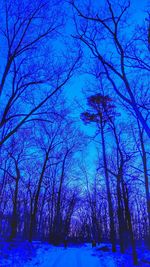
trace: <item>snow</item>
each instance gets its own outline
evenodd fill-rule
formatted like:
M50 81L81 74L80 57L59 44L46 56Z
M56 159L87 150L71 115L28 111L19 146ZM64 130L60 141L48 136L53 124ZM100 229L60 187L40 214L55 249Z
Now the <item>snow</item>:
M85 244L81 246L69 246L66 250L63 246L57 247L52 246L47 243L35 242L31 243L27 242L16 242L10 243L4 242L0 242L0 267L37 267L132 267L132 255L130 249L125 255L121 255L118 246L116 254L111 252L111 246L108 244L100 244L100 246L92 249L91 244ZM150 267L150 252L143 247L138 249L139 262L138 266L143 267ZM107 247L107 251L103 251L103 246Z
M41 247L38 247L36 256L32 261L27 263L22 266L27 267L35 266L48 267L79 267L77 266L84 267L89 266L94 267L98 267L100 266L99 259L97 256L92 256L92 249L88 247L84 246L80 247L70 247L66 249L63 247L53 247L46 245L41 245Z

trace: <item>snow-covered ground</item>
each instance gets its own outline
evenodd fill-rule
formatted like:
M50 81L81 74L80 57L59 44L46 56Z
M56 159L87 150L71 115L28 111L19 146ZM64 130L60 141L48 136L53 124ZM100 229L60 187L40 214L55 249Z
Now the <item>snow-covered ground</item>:
M31 244L27 242L21 243L8 243L0 242L0 267L31 267L35 266L39 267L132 267L132 256L130 250L126 255L122 255L118 252L112 253L108 244L102 244L97 248L92 249L90 244L86 244L82 246L74 247L76 246L70 246L66 249L63 247L55 247L45 243L38 242L34 242ZM138 250L139 258L139 267L150 267L150 253L143 247ZM102 249L103 246L107 249Z

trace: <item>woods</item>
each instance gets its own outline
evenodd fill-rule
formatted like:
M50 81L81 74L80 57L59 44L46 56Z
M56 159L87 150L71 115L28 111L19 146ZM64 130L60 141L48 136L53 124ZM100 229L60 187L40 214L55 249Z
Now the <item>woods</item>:
M0 89L0 233L1 239L11 242L15 240L27 240L31 242L35 240L47 241L56 246L66 242L80 243L88 242L99 243L110 242L113 254L119 249L123 255L131 247L134 266L139 264L137 248L142 244L150 249L150 102L149 76L150 71L149 30L150 21L143 16L137 24L130 2L116 1L107 0L100 4L75 0L67 2L54 0L48 1L13 1L0 2L1 18L0 34L1 44ZM74 98L72 95L73 90L77 92Z

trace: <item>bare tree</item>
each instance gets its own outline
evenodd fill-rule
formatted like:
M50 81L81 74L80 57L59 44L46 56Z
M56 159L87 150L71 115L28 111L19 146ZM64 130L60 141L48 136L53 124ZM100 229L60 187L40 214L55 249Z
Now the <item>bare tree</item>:
M19 1L13 5L13 1L2 2L2 16L1 35L2 41L6 47L6 53L3 54L3 64L1 74L0 92L1 94L1 104L2 102L0 113L1 117L0 122L1 133L0 142L0 146L7 141L23 124L28 122L32 119L37 119L37 116L42 115L39 111L42 106L47 103L50 98L65 85L72 75L78 64L81 55L80 53L73 57L70 52L58 65L58 53L51 49L54 38L58 36L58 32L63 24L63 14L57 16L61 1L50 1L49 3L38 0L32 3L28 0L25 4ZM48 53L50 57L46 57ZM59 57L63 57L59 53Z
M145 42L140 43L139 40L141 40L140 36L135 35L130 38L125 39L124 34L126 34L127 28L128 26L128 36L130 36L130 28L127 22L126 15L130 6L130 2L125 3L122 1L118 1L117 7L113 1L106 0L104 9L100 11L93 6L93 12L92 9L92 5L82 7L75 1L71 1L71 4L79 17L75 16L76 35L74 36L88 47L93 55L101 64L97 78L105 76L116 93L120 98L131 106L143 127L149 137L150 137L150 129L148 121L145 120L144 115L144 111L141 113L137 99L138 94L134 94L133 86L135 79L138 79L135 74L142 76L143 75L147 78L149 75L149 65L148 61L149 55L149 51L147 48L148 41L145 48ZM139 44L142 46L144 58L139 58L140 53ZM144 89L143 80L138 88L143 88L146 93L147 88Z
M108 203L109 209L110 229L110 237L112 245L112 251L115 252L116 250L115 232L114 217L112 199L110 187L110 182L107 164L106 147L106 143L104 130L106 125L109 120L109 117L113 118L114 116L114 107L111 102L111 98L107 97L109 96L104 96L100 94L96 94L88 98L88 104L91 108L90 112L85 112L81 114L81 117L85 123L96 122L99 130L100 132L102 144L102 153L103 157L104 169L106 184Z

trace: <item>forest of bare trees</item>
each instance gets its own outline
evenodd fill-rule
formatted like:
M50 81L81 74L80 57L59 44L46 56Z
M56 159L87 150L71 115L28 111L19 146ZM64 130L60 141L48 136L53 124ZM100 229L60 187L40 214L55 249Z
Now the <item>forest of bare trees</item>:
M143 16L138 24L130 11L131 3L118 0L117 2L108 0L100 7L95 4L73 0L66 3L60 0L43 1L39 0L33 1L7 0L0 3L0 14L1 24L0 28L1 50L0 81L0 237L8 241L17 240L45 240L55 245L60 244L67 238L74 242L110 242L114 253L118 244L122 254L131 246L134 265L138 264L137 244L144 242L150 249L150 106L150 90L149 86L150 60L150 21ZM78 76L82 76L84 83L84 93L79 93L78 100L72 106L71 90L75 90L71 82L72 78L78 80ZM145 17L149 14L147 8ZM88 149L89 143L93 146Z

